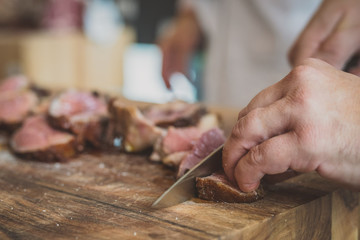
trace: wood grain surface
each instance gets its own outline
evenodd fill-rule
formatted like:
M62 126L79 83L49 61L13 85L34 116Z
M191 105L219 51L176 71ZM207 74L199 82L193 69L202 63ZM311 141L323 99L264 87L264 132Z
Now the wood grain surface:
M303 174L274 185L268 186L265 198L255 203L243 204L214 203L196 199L165 209L156 210L149 208L153 201L175 181L175 173L162 165L150 162L146 154L141 155L117 153L100 154L96 153L84 154L66 163L42 163L17 159L5 148L0 149L0 239L358 239L359 194L343 189L323 179L315 173Z

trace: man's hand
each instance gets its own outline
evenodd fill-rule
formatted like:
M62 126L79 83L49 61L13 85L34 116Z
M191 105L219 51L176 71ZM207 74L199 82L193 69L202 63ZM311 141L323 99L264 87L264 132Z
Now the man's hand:
M305 59L310 57L322 59L332 65L339 69L343 69L346 63L351 57L359 52L360 48L360 0L324 0L322 4L311 20L301 34L293 46L289 53L289 59L292 65L295 66L299 64ZM353 72L355 73L359 73L359 68Z
M360 189L360 80L357 76L343 72L318 59L308 59L303 63L296 67L282 80L259 93L239 114L238 120L232 131L231 135L224 146L223 157L223 166L228 178L237 183L241 190L248 192L257 188L264 174L275 174L285 172L288 168L301 172L316 171L322 176Z
M186 9L179 13L179 15L175 21L160 38L158 45L159 45L161 49L163 54L162 73L163 79L167 88L171 89L170 82L170 78L173 73L178 72L182 73L188 77L188 68L190 59L195 49L199 43L201 38L201 31L194 12L190 9Z

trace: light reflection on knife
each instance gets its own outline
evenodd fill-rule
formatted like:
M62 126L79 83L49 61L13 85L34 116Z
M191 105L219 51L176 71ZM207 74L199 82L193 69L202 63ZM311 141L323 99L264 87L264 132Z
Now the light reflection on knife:
M152 207L157 208L164 208L172 206L181 203L190 199L196 195L196 191L195 182L196 177L202 177L207 176L213 173L217 170L221 168L222 159L222 155L223 145L222 145L210 154L194 167L190 170L178 180L167 190L152 204Z

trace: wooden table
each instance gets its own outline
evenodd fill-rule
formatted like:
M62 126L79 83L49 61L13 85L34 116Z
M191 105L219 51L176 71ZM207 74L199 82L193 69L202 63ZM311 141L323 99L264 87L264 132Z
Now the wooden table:
M112 154L84 154L69 162L52 164L21 160L9 153L7 149L1 149L0 154L0 239L331 239L358 239L359 194L344 190L313 173L301 175L269 187L268 192L264 199L250 204L233 204L208 202L195 199L166 209L154 210L149 207L156 198L175 181L174 172L159 164L149 162L146 155Z

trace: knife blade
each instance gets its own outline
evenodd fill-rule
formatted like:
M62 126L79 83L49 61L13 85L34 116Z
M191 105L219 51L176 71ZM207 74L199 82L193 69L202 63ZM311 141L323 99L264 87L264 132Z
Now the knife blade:
M202 177L207 176L213 173L217 170L221 168L222 160L222 155L223 145L222 145L211 153L179 179L157 199L152 205L153 208L164 208L172 206L181 203L190 199L196 195L196 190L195 181L196 177Z

